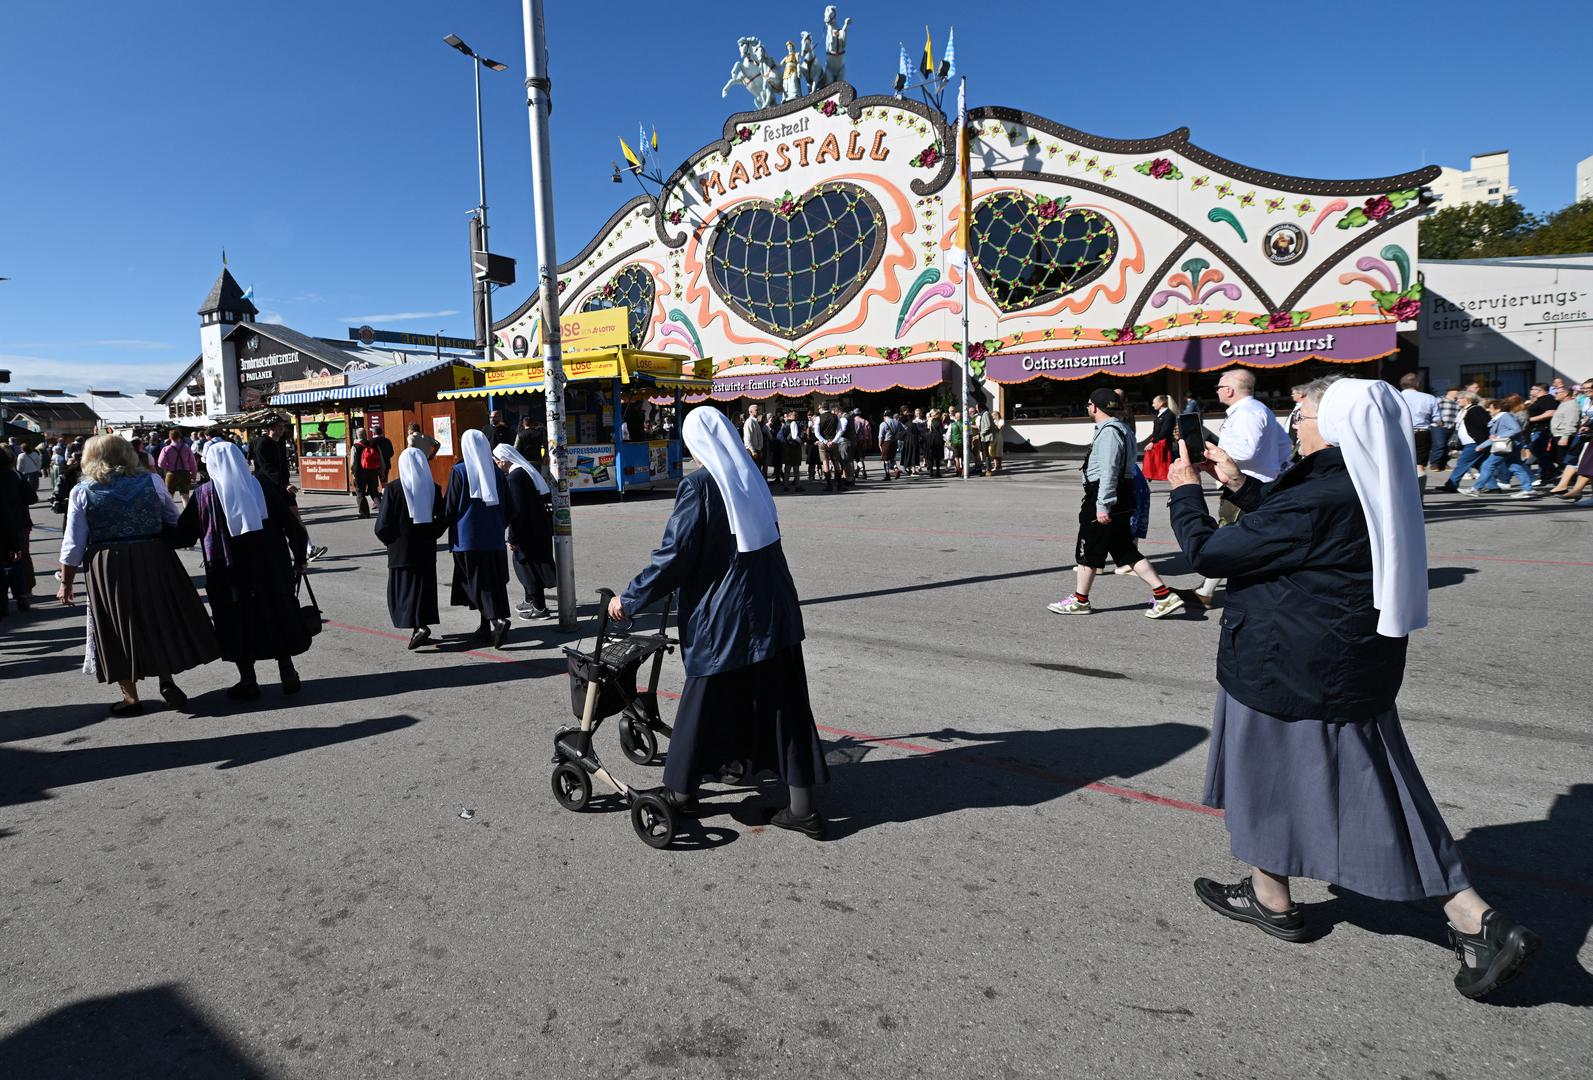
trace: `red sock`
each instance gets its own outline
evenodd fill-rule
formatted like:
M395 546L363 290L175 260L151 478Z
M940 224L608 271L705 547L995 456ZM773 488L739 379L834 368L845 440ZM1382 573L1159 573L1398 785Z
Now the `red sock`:
M1153 598L1158 601L1167 597L1171 591L1165 584L1163 586L1153 589Z
M1078 603L1085 604L1089 604L1089 599L1088 594L1074 592L1074 598Z

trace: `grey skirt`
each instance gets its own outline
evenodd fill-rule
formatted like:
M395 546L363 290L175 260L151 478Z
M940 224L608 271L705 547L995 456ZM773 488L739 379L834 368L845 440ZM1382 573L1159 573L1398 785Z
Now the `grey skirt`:
M1323 880L1373 898L1400 901L1449 895L1470 886L1459 851L1413 760L1395 708L1366 721L1347 723L1279 719L1252 709L1218 689L1203 802L1224 811L1234 857L1274 874Z

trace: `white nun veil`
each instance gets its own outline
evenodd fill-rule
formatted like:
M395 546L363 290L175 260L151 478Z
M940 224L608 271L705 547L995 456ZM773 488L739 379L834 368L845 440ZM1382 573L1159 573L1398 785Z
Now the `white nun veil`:
M399 454L399 479L411 519L417 524L429 523L433 520L436 489L427 459L423 451L415 447L408 447Z
M1369 528L1373 567L1373 601L1380 614L1376 633L1393 638L1403 637L1428 623L1428 582L1425 525L1415 467L1414 440L1409 414L1400 395L1385 381L1344 378L1332 383L1318 406L1318 427L1323 440L1341 449Z
M461 440L470 498L478 499L489 507L498 505L498 479L486 435L480 429L468 429Z
M267 513L259 480L250 472L240 448L229 441L219 439L209 444L204 453L204 462L213 488L221 504L229 536L235 537L259 530Z
M492 449L496 461L510 463L511 469L520 468L530 476L539 494L546 496L550 490L539 469L508 443L501 443Z
M749 553L776 543L780 538L775 505L767 483L729 423L717 409L702 406L688 414L683 426L683 439L694 457L712 476L724 499L739 552Z

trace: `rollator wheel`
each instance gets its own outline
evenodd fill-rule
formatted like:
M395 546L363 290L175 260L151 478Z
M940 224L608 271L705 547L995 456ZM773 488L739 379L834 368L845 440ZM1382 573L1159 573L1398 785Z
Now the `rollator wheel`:
M591 795L591 782L585 771L571 762L563 762L554 768L551 777L551 786L555 798L564 809L575 812L581 811L588 805Z
M638 765L649 765L656 756L658 748L657 738L643 719L626 714L620 727L620 743L622 751L629 760Z
M631 807L631 819L634 830L640 839L649 846L656 849L667 848L676 830L676 819L672 807L657 795L648 793L637 796Z

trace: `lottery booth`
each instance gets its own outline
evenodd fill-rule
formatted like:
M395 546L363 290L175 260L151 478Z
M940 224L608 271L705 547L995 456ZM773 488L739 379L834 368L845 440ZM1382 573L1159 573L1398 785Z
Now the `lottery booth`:
M689 357L620 347L575 351L564 355L566 431L570 491L586 493L649 490L657 485L679 480L683 474L683 449L680 434L682 395L704 395L711 387L710 381L691 373ZM486 412L499 410L539 419L545 415L543 363L539 360L513 359L483 364L481 385L439 393L439 404L475 402Z

